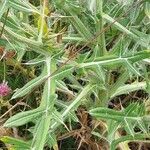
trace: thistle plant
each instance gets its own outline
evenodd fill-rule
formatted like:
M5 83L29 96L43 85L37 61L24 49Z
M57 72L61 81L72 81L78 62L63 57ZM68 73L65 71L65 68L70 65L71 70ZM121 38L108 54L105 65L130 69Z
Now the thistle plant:
M63 0L49 0L34 1L22 0L2 0L0 3L0 27L1 31L0 44L6 54L15 53L10 57L2 57L3 62L0 63L2 67L4 62L6 66L5 70L0 68L1 77L5 73L13 93L8 102L13 106L5 112L3 110L1 114L5 121L2 125L3 128L11 128L16 131L12 136L7 136L1 135L0 140L10 149L20 150L67 149L75 147L75 149L85 148L86 149L109 149L114 150L118 147L121 149L130 149L130 143L137 141L149 142L149 106L149 68L150 46L149 23L150 25L150 2L141 0L137 1L105 0ZM19 100L24 103L23 107L19 105L13 109L13 107ZM60 141L68 140L68 144L61 146ZM141 91L144 93L144 96L136 94ZM72 137L76 137L77 139L72 141ZM6 109L1 106L1 110ZM8 113L11 109L11 115Z

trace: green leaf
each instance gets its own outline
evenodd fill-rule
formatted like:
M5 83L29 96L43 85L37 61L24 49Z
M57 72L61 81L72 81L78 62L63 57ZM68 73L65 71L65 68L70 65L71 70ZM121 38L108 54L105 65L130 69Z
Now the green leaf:
M129 94L131 92L141 90L146 90L146 82L134 82L136 83L128 84L124 85L119 87L111 96L112 99L114 97L117 96L124 94Z
M27 13L32 12L36 13L40 13L37 8L30 4L27 0L22 0L24 1L20 0L9 0L9 6L10 6L17 10L23 11Z
M47 136L47 143L49 146L50 147L54 147L58 144L57 143L56 135L53 133L49 134Z
M33 46L37 47L42 45L43 44L38 41L33 40L25 37L16 33L10 28L6 26L5 27L5 31L11 36L17 40L23 42L32 46Z
M0 20L2 16L6 10L8 5L6 4L8 4L8 0L2 0L0 3Z
M82 37L83 37L87 40L92 37L92 33L91 35L90 31L82 21L70 7L69 5L65 5L64 9L66 13L68 13L72 16L71 19L69 18L72 24L76 29Z
M93 89L95 85L93 85L87 84L89 85L85 86L75 99L73 101L67 108L63 110L62 114L62 118L64 119L68 118L67 117L70 113L70 111L72 111L76 109L78 103L82 101L82 100L87 94L89 92ZM54 129L59 125L58 122L54 122L51 126L52 131Z
M124 114L122 112L113 110L108 108L98 107L100 108L95 108L89 111L90 115L91 115L97 118L112 119L112 120L121 121L123 120Z
M0 140L6 144L9 144L13 146L11 147L15 149L16 150L20 150L18 149L25 150L29 150L30 148L30 144L19 139L14 138L12 137L4 136L0 138Z
M114 26L119 30L125 33L135 40L139 39L138 38L138 36L137 36L133 33L130 31L125 27L118 22L110 16L107 14L103 14L102 17L107 21L111 23L113 23Z
M43 113L46 115L44 115L40 118L36 128L37 129L33 137L32 143L31 145L31 149L40 150L42 150L46 141L45 142L47 134L48 131L51 118L47 113Z
M84 63L81 63L76 66L80 68L87 67L88 67L96 65L108 66L108 65L112 66L110 65L117 65L119 66L120 64L124 64L128 65L133 72L137 72L131 64L150 57L150 50L146 50L139 52L134 55L130 54L126 56L120 56L120 57L112 55L110 56L99 57L94 60L96 61L91 61L91 63L88 59L88 62Z
M41 63L45 62L45 57L44 57L40 55L34 59L27 61L29 62L23 63L26 65L37 65Z
M53 118L54 106L57 96L55 93L55 81L56 80L49 78L48 79L45 83L44 89L42 97L42 101L40 107L42 107L44 110L44 114L43 112L42 116L37 122L34 132L32 143L31 145L31 149L40 150L42 150L46 142L46 140L48 132L52 118ZM56 67L55 61L48 57L47 59L46 57L46 72L48 76L53 72L55 71Z
M137 133L139 134L135 134L134 137L132 135L128 135L120 137L119 139L115 140L111 143L111 147L110 148L111 150L115 150L117 145L122 142L127 141L131 141L129 142L135 141L133 142L143 140L144 141L145 140L146 142L146 138L149 138L150 136L150 134L143 134Z
M17 89L17 90L13 95L11 99L15 99L21 97L22 97L31 92L32 90L43 82L43 80L45 80L47 76L45 74L41 74L41 75L34 79L30 81L20 89Z
M145 125L144 121L145 107L143 104L139 105L138 103L132 103L134 104L130 104L127 108L122 110L123 111L118 111L103 107L100 107L92 109L89 111L90 115L91 115L99 119L110 120L108 119L118 122L118 126L122 126L126 129L127 133L132 134L130 135L134 136L134 129L136 126L141 129L145 134L146 132L147 134L148 130Z
M145 13L149 18L150 20L150 3L148 2L146 2L145 5Z
M44 112L43 108L38 108L36 109L23 112L21 112L11 117L5 122L4 126L7 127L11 127L20 126L26 124L26 123L34 121L34 119L36 119L40 117L41 115L42 117L43 110Z

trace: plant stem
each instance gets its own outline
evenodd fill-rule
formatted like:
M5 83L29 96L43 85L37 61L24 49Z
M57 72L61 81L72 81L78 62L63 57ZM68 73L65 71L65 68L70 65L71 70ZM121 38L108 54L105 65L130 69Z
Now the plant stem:
M103 15L103 0L96 0L96 12L97 18L96 31L97 33L102 31L104 26L104 23L102 15ZM97 37L97 43L99 47L99 51L98 55L101 56L105 55L107 51L106 50L105 35L104 31L101 35L102 36Z

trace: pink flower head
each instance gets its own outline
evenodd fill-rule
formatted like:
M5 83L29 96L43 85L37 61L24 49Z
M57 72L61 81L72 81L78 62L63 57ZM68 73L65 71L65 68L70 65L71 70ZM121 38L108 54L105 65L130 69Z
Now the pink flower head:
M0 96L3 96L1 97L6 96L10 93L11 89L7 84L7 82L4 82L0 84Z

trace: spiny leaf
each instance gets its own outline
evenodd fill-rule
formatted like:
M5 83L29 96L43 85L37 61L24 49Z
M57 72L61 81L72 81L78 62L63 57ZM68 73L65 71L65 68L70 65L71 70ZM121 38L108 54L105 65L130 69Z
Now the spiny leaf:
M12 137L4 136L0 138L0 140L6 144L9 144L13 146L11 147L15 149L16 150L20 150L18 149L25 150L29 150L30 148L30 144L19 139L14 138Z
M8 4L8 0L2 0L0 3L0 20L2 16L7 8Z
M6 121L4 125L5 127L9 127L20 126L25 124L31 121L35 121L33 120L39 118L42 114L44 110L42 108L38 108L33 110L22 112L21 112L11 117Z

